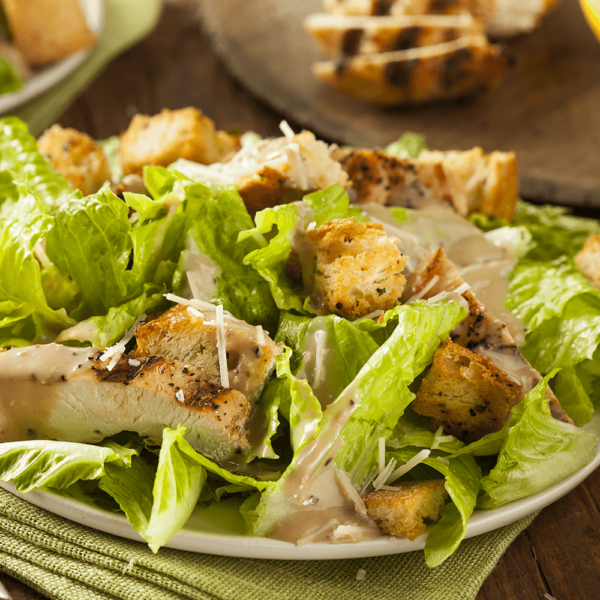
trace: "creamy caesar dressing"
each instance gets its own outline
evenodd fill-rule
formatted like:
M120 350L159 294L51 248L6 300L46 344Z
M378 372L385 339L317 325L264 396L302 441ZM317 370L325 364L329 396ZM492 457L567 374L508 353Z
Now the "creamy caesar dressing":
M365 514L358 513L356 505L340 481L334 468L324 468L311 482L310 490L311 494L309 498L303 501L301 508L293 512L278 522L270 534L271 538L298 544L331 541L333 537L338 542L371 539L382 535L375 522ZM340 527L348 527L353 526L353 536L335 536L336 530Z
M183 285L182 294L186 297L190 297L207 302L211 302L216 295L217 289L217 279L221 273L219 268L208 255L200 251L192 235L188 234L186 242L186 248L181 255L179 266L186 276Z
M0 373L2 373L2 387L0 391L0 441L8 441L34 439L38 438L38 432L49 432L48 422L57 402L65 400L61 395L60 384L68 380L72 374L80 370L89 370L89 362L100 355L100 350L93 348L74 348L51 343L53 344L37 345L0 352ZM43 395L39 393L39 385L49 386Z

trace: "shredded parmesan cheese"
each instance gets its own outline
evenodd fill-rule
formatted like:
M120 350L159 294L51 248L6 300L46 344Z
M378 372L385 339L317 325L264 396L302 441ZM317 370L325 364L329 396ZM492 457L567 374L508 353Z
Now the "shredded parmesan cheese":
M471 287L467 282L465 282L453 290L452 291L453 293L461 295L472 288Z
M388 479L385 483L388 485L392 483L401 477L408 472L414 467L424 461L430 454L432 450L424 449L417 454L411 459L406 463L397 469L390 475Z
M142 363L138 360L134 359L128 359L128 361L129 365L134 366L140 366L141 364Z
M407 301L408 304L416 300L421 299L439 280L439 275L434 275L428 283L418 292L412 295Z
M173 192L176 197L182 202L185 198L185 191L180 181L178 181L180 180L176 181L173 187Z
M556 600L556 598L548 593L545 593L544 596L547 600Z
M364 569L359 569L356 576L356 580L361 581L362 581L365 579L366 575L366 570Z
M203 318L203 314L195 308L191 306L188 306L187 309L188 312L199 318Z
M332 530L340 523L335 519L331 519L320 527L316 527L309 530L306 535L296 541L296 546L302 546L310 543L315 540L317 536L331 529Z
M288 123L284 120L282 120L279 125L279 127L282 132L287 139L292 140L293 140L295 135L292 129Z
M264 331L261 325L257 325L259 326L256 326L256 331L257 345L260 346L265 346L266 342L265 340Z
M216 312L217 342L221 383L222 387L229 388L229 377L227 363L226 340L226 335L223 314L223 309L222 305L216 305Z
M449 292L443 291L438 294L426 300L430 303L434 303L438 301L446 298Z
M181 389L177 391L175 395L176 395L177 400L182 403L185 401L184 393Z
M146 318L146 314L142 313L136 320L130 329L126 333L122 340L109 348L99 357L104 362L112 357L112 358L106 368L111 371L121 357L125 350L127 344L133 337L135 331L141 322Z
M388 479L393 471L396 465L396 459L392 458L386 467L381 473L375 480L373 484L375 491L379 490L382 486L388 483Z
M431 447L432 450L437 449L439 445L440 441L440 437L443 432L443 426L440 426L436 431L434 435L433 441Z
M378 455L378 462L379 474L381 474L385 467L385 447L386 443L385 437L380 437L378 441L379 450Z
M334 475L337 482L344 490L353 503L357 512L362 515L366 515L367 511L363 501L356 489L355 489L348 476L342 469L334 469Z
M306 231L311 231L315 230L316 226L316 222L315 221L311 221L308 226L307 225Z
M360 494L363 495L366 491L369 486L373 481L377 475L377 471L373 471L367 478L364 483L361 489L360 490Z

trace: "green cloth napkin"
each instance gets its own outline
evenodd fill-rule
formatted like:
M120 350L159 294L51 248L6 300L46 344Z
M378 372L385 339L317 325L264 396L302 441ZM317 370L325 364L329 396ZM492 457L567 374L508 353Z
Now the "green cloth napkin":
M78 69L54 87L11 113L21 118L28 123L32 134L38 136L64 112L72 102L99 74L112 59L144 37L151 31L158 20L161 8L161 0L104 0L104 26L97 45Z
M533 521L533 516L487 534L464 541L456 553L439 567L431 570L426 567L422 552L380 557L330 561L274 561L231 558L191 553L163 548L155 556L144 544L115 537L73 523L32 505L0 488L0 569L53 599L68 600L181 600L185 599L212 600L473 600L485 578L514 538ZM367 571L363 582L355 579L359 568Z

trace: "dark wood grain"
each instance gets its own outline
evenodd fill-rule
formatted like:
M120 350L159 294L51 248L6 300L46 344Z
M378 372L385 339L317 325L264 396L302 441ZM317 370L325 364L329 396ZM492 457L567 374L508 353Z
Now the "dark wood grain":
M62 124L78 128L97 138L107 137L123 130L135 112L156 113L163 107L176 108L191 105L199 107L215 120L220 128L252 129L264 135L276 134L281 116L243 90L228 73L222 63L211 51L207 40L200 32L193 2L167 3L161 22L154 33L141 43L114 61L92 86L74 103L60 120ZM559 501L543 510L530 527L515 540L483 585L477 600L544 600L544 594L549 593L558 600L599 600L600 593L600 471L596 471L581 485ZM10 577L0 574L0 578L15 600L38 600L43 597Z

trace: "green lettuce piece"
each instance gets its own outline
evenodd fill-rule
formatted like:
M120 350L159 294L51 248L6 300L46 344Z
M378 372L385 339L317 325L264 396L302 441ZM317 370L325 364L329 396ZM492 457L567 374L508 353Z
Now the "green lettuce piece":
M349 199L344 189L336 183L324 189L303 197L303 204L291 204L281 205L258 212L255 217L256 227L241 232L237 242L243 242L251 238L261 240L262 247L250 252L243 261L254 268L269 284L273 298L280 310L295 310L301 313L306 313L302 284L292 280L287 276L285 268L292 249L292 237L295 231L300 229L304 230L313 221L317 227L333 219L354 216L355 212L349 209ZM267 242L263 241L262 236L270 234L276 226L277 233Z
M124 508L125 514L135 514L135 518L144 528L138 531L148 543L152 551L156 553L160 547L165 545L185 524L197 503L207 476L206 470L199 462L194 460L188 455L183 436L186 429L180 426L177 430L165 428L155 477L152 490L152 509L146 522L147 513L142 512L148 508L147 493L147 484L141 491L145 498L135 509L129 506ZM149 480L140 470L140 479Z
M7 59L1 56L0 57L0 94L10 93L20 90L23 84L23 80L12 63Z
M439 522L433 527L428 536L424 549L426 563L431 568L439 565L455 552L466 534L468 520L474 509L481 486L481 471L474 459L470 456L459 456L455 458L448 458L439 452L435 452L423 462L444 475L445 479L445 487L452 501L446 508ZM441 456L448 464L439 460Z
M93 347L104 349L114 344L123 338L127 331L132 327L139 316L166 307L164 295L168 288L152 284L145 284L143 294L117 307L111 307L106 315L91 317L61 332L56 341L61 342L75 341L84 344L88 343Z
M123 172L121 167L119 151L120 140L118 136L113 136L111 137L97 142L104 150L108 163L113 182L117 183L121 181L123 177Z
M482 479L482 487L485 494L479 504L483 508L494 508L541 491L560 481L590 462L598 438L597 434L557 420L551 416L546 390L549 381L557 371L553 370L536 385L525 397L521 416L508 433L503 443L496 465L487 476Z
M68 314L66 309L58 306L59 301L67 305L75 303L79 293L78 289L67 276L62 276L54 267L49 260L38 260L43 239L53 224L53 218L41 212L37 200L21 186L22 196L18 203L22 213L9 216L0 222L0 271L3 275L0 279L0 346L25 345L39 341L53 339L60 331L74 325L76 321Z
M401 137L384 148L385 152L398 156L401 158L418 158L421 151L428 148L426 143L426 139L424 135L411 132L405 132Z
M255 535L266 535L277 522L293 510L293 505L285 493L285 484L293 475L298 462L308 457L315 470L323 461L335 443L337 450L332 465L347 472L355 486L360 486L376 467L378 440L391 435L398 420L415 396L408 387L431 361L435 351L457 322L465 317L467 311L456 303L444 301L437 303L419 302L394 308L398 322L394 332L368 360L358 374L334 402L327 407L319 425L320 433L314 440L297 449L292 462L279 481L266 491L257 506L251 507L255 500L246 505L244 516ZM338 431L337 418L349 406L355 406L344 426Z
M591 421L594 415L594 406L592 401L574 367L567 367L560 370L553 379L552 388L562 407L578 426L582 426Z
M26 123L16 117L8 116L0 119L0 172L10 172L14 179L26 184L28 189L36 198L44 212L52 212L68 199L81 198L81 193L72 189L63 175L53 170L39 151L36 139L30 135Z
M253 223L241 198L235 189L211 187L182 178L180 180L187 198L193 198L198 204L197 215L188 232L185 248L180 257L173 281L173 286L176 293L185 295L186 271L194 260L201 259L215 270L215 288L211 296L202 299L220 304L233 315L252 324L261 324L266 330L274 333L277 327L278 311L267 283L253 268L244 262L244 257L260 247L253 237L237 243L240 233L252 227ZM161 190L168 184L163 183L154 187Z
M18 491L27 492L37 488L52 488L61 489L66 488L80 480L99 479L105 472L106 467L109 463L122 467L131 463L131 456L133 452L128 449L124 450L108 445L102 446L45 440L11 442L0 444L0 481L13 481Z
M499 219L481 214L473 214L470 218L477 226L486 231L508 226L515 227L523 226L530 232L534 244L525 257L530 259L545 262L565 255L571 258L580 250L588 236L592 233L600 233L600 224L595 220L570 215L571 209L552 205L537 206L520 200L517 205L515 217L511 223L505 219Z

